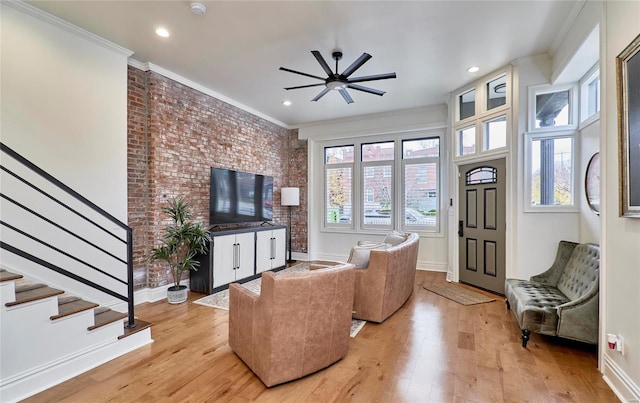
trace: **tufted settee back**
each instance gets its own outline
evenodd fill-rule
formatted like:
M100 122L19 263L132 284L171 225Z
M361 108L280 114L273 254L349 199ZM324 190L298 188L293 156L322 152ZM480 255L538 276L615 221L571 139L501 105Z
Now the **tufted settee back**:
M575 300L590 291L598 289L599 275L599 250L598 246L591 244L581 244L576 246L558 281L557 288L571 300Z

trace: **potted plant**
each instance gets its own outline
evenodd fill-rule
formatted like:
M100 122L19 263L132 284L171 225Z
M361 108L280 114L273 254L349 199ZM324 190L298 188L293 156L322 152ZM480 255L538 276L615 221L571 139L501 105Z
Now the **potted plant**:
M172 274L174 285L168 288L167 293L168 302L174 304L186 301L187 297L187 286L179 285L183 270L197 270L199 262L196 258L197 253L207 253L210 237L209 232L199 223L192 223L190 207L180 196L169 201L169 205L162 209L173 222L165 227L165 232L162 237L160 246L152 249L150 256L150 261L166 261Z

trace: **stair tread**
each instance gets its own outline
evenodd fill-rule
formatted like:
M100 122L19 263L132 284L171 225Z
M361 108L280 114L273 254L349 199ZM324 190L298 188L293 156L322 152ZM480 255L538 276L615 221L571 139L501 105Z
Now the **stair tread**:
M66 298L59 298L58 314L50 317L51 320L55 320L64 317L69 316L73 314L92 309L98 307L98 304L97 304L83 300L77 297L68 297Z
M127 314L119 312L107 308L103 308L107 310L97 313L96 311L94 325L89 327L88 330L93 330L111 323L127 318ZM98 311L99 308L95 310Z
M121 339L146 329L152 326L152 323L140 320L136 318L135 321L136 327L130 329L125 326L124 330L124 334L118 337L118 339Z
M12 302L7 302L5 306L9 307L50 297L62 294L65 292L51 287L45 286L37 288L19 292L15 293L16 300Z
M19 279L23 277L22 275L10 272L4 269L0 269L0 282L15 280Z

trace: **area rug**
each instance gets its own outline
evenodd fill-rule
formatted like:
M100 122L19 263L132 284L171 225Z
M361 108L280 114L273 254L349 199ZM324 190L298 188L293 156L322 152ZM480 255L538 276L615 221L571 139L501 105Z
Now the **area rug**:
M424 285L423 288L451 300L463 305L471 305L485 303L495 301L495 299L469 289L457 284L451 283L447 283L442 285Z
M226 289L199 299L193 302L201 305L224 310L228 310L229 304L229 293L228 289ZM261 288L261 278L258 278L242 284L242 286L259 295ZM352 319L350 334L351 337L355 337L367 322L363 320ZM308 266L304 261L291 267L285 269L280 272L285 273L291 273L307 271L309 270Z

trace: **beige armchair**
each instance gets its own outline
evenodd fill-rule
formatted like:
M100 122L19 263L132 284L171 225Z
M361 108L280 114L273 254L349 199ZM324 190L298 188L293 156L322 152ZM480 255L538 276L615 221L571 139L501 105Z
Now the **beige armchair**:
M419 235L411 232L404 240L383 250L371 249L367 266L356 269L355 289L353 313L354 318L381 323L399 309L406 301L413 291L415 279L419 241Z
M344 357L348 351L354 290L354 265L342 264L337 266L300 273L280 273L266 272L262 274L261 292L259 296L239 284L231 284L229 288L229 343L231 348L262 381L268 387L299 378L329 366Z

